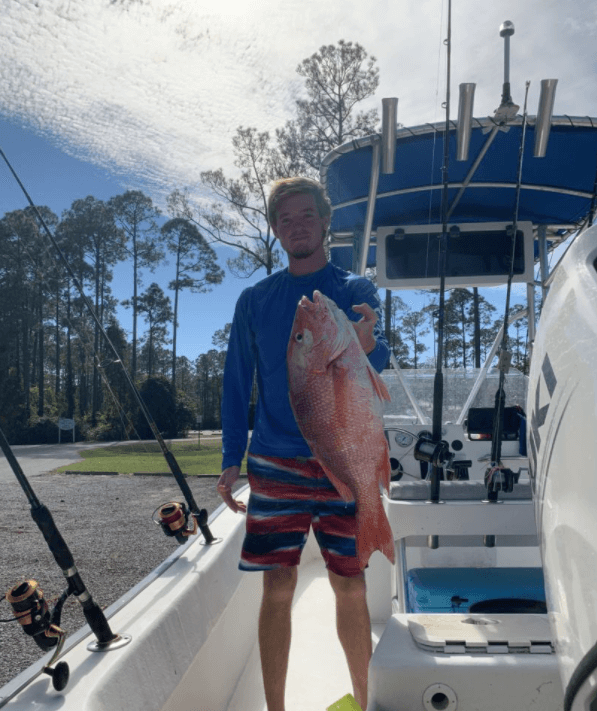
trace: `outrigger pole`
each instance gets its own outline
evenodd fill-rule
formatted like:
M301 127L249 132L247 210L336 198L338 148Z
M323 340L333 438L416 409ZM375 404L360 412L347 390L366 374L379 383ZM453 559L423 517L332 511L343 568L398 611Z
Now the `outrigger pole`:
M85 305L115 358L115 362L119 363L136 401L161 449L163 455L171 471L187 502L194 521L193 531L187 531L188 511L179 504L170 503L160 507L161 527L167 535L175 536L180 543L185 542L186 536L196 531L198 525L207 545L216 541L208 526L208 514L206 509L199 509L182 471L173 453L169 450L139 392L128 372L116 348L113 344L69 263L39 211L1 148L0 154L25 196L78 291Z

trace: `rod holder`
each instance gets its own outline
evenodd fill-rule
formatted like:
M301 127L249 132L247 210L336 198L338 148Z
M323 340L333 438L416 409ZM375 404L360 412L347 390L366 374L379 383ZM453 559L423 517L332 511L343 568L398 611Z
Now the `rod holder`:
M550 132L555 98L555 94L558 81L557 79L545 79L541 81L541 90L535 128L534 158L542 158L546 155Z
M457 130L457 161L467 161L469 154L470 139L472 131L472 125L475 83L460 83L460 87Z
M395 166L396 133L397 123L398 98L382 98L382 174L394 174Z

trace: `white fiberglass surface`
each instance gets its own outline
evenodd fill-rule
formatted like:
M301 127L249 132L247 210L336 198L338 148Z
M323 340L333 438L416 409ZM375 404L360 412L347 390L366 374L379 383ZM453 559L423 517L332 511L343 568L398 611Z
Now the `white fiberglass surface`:
M352 686L344 654L336 633L335 614L335 600L322 559L318 556L310 562L302 563L299 569L299 580L292 612L292 637L286 695L286 706L289 711L324 711L333 703L352 691ZM257 643L227 711L266 711ZM374 647L381 636L384 626L374 624L372 632Z

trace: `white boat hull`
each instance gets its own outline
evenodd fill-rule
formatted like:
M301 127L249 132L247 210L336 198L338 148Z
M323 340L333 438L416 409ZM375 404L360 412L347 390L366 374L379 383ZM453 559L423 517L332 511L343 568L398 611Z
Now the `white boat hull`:
M536 516L542 550L550 616L554 631L564 687L569 687L571 680L584 687L573 705L574 690L570 688L567 701L572 709L594 709L597 674L589 672L597 663L596 649L597 635L597 357L597 228L593 227L575 241L559 265L543 309L534 348L529 388L529 452L534 483ZM582 664L590 665L583 674Z

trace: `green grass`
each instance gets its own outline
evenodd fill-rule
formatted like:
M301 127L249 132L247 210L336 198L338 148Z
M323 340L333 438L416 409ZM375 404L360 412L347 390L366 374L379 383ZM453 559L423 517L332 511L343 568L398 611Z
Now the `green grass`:
M71 463L60 468L56 471L112 472L125 473L162 473L169 472L169 468L157 442L144 441L97 448L80 452L84 462ZM165 443L174 455L183 473L190 475L212 475L221 472L222 452L221 439L209 440L202 440L199 449L197 441ZM241 472L246 472L246 457L241 467Z

